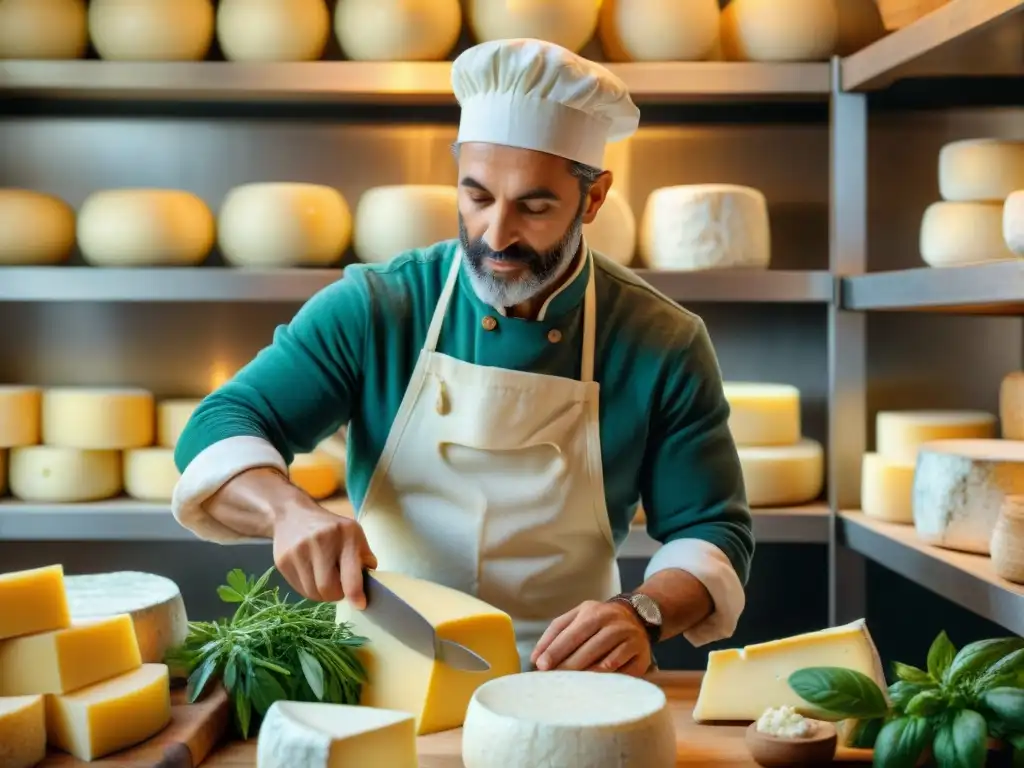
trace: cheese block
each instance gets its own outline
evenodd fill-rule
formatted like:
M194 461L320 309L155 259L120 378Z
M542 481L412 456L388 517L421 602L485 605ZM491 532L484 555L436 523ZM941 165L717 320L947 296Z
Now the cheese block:
M81 58L85 54L88 42L86 0L3 0L0 4L0 59L32 59L61 60ZM0 224L0 237L5 230Z
M729 427L737 446L776 446L795 445L801 438L800 392L796 387L784 384L768 384L745 382L726 382L723 387L725 396L730 407Z
M46 713L43 695L0 698L0 765L4 768L32 768L42 762L46 755L47 740L46 735Z
M324 0L220 0L216 20L216 28L219 44L226 59L234 61L313 61L321 58L330 35L330 13Z
M454 186L436 185L397 185L371 188L362 194L357 205L355 217L354 250L359 260L369 263L384 263L408 250L427 247L441 241L459 237L457 191Z
M112 450L86 450L41 445L11 449L9 459L9 479L10 493L22 501L52 503L76 503L108 499L118 495L122 489L122 464L120 451Z
M47 726L50 744L84 761L92 761L150 739L166 728L172 722L168 668L162 664L146 664L113 678L72 693L47 697Z
M41 435L41 408L42 396L41 389L37 387L10 385L0 385L0 448L34 445L39 442Z
M1011 193L1005 201L1003 211L1003 236L1008 248L1017 256L1024 256L1024 189Z
M751 507L773 507L808 503L818 498L822 492L824 483L824 454L822 444L812 439L804 438L794 445L784 446L739 446L738 451L748 502Z
M1007 374L1003 379L1000 386L999 407L1002 438L1013 440L1024 440L1024 371L1016 371Z
M601 6L598 24L598 36L607 60L615 62L642 61L698 61L710 59L719 39L720 14L718 0L691 0L682 3L677 0L604 0Z
M131 388L56 387L45 390L42 397L42 441L49 446L94 450L125 449L148 446L153 443L155 431L155 403L153 395L146 390Z
M877 453L869 453L863 455L861 483L861 509L867 516L892 523L913 524L913 508L912 501L915 464L894 462Z
M336 35L342 50L349 59L367 61L425 61L444 60L453 49L460 35L462 24L462 11L458 0L339 0L335 11L334 26Z
M62 565L53 565L32 569L0 574L0 641L15 637L70 627L71 619L65 591L65 579Z
M202 401L198 399L173 399L158 402L156 406L156 436L157 445L167 448L174 448L181 434L184 430L192 414Z
M821 0L732 0L723 8L721 19L721 34L723 51L727 60L773 62L825 61L834 53L838 40L838 13L834 2Z
M462 757L465 768L536 768L543 765L564 768L673 768L676 764L676 735L665 693L653 683L625 675L593 672L557 671L527 672L494 679L477 689L470 701L462 734Z
M990 540L1005 496L1024 494L1024 442L993 439L972 440L949 440L926 443L920 447L915 473L913 492L913 512L915 528L919 538L926 543L950 549L988 555L990 551Z
M214 12L212 0L91 0L89 7L89 33L94 46L102 59L129 61L192 61L204 59L213 41L214 23Z
M479 42L518 38L531 38L551 42L578 53L592 38L596 30L600 3L590 0L466 0L467 23L475 39Z
M174 489L180 478L180 474L175 463L173 449L158 447L143 448L126 450L123 456L123 482L125 494L135 499L152 502L171 501Z
M636 248L636 222L634 214L626 198L617 190L611 189L592 223L584 225L583 232L588 246L620 265L627 266L633 261Z
M418 768L414 717L407 713L383 709L322 703L278 700L267 711L259 731L256 761L258 768L344 768L359 766L385 766L389 768Z
M651 193L642 216L638 246L641 259L648 267L675 270L697 270L727 268L768 268L770 261L770 228L766 198L758 190L730 184L701 184L660 188Z
M1003 210L1001 204L965 202L935 202L927 208L922 220L920 235L920 251L923 262L932 267L947 267L981 263L1014 258L1015 254L1009 248L1003 236L1002 229Z
M213 215L204 201L192 193L176 190L148 189L118 189L100 191L88 196L79 211L77 234L84 261L95 266L135 267L140 266L194 266L203 261L213 247L215 224Z
M69 627L0 641L0 696L13 696L72 692L138 668L142 663L131 617L125 613L111 617L73 622Z
M7 449L0 449L0 497L3 497L7 493L8 457L8 453Z
M227 264L243 267L276 268L309 266L322 267L336 263L349 245L352 231L352 217L345 198L334 188L317 184L280 182L247 184L230 189L220 209L218 219L218 245Z
M360 705L409 712L416 717L416 731L419 736L462 726L470 699L477 688L491 679L521 671L511 618L505 613L472 596L444 586L394 572L377 571L375 575L388 588L419 612L430 622L438 636L464 645L488 661L491 666L487 672L469 672L456 669L423 656L375 624L367 613L354 608L345 600L338 603L337 622L351 622L353 632L368 639L368 643L358 650L369 677L362 690Z
M292 483L302 489L311 497L318 500L328 498L337 492L339 488L339 464L336 459L320 451L304 454L297 454L289 468L289 476Z
M835 0L837 13L837 39L835 53L840 56L848 56L873 43L887 34L876 0Z
M989 138L956 141L946 144L941 149L939 155L939 187L942 200L956 202L987 202L1001 204L1015 190L1024 189L1024 141Z
M996 437L996 419L994 415L983 411L951 410L904 410L900 411L879 411L876 416L876 445L878 453L893 463L912 464L916 462L918 449L922 443L938 440Z
M68 260L75 246L75 212L67 203L55 196L24 189L0 189L0 266L34 266L59 264ZM0 3L0 19L6 7ZM0 36L4 34L0 20Z
M809 713L809 705L789 687L788 678L796 670L811 667L842 667L862 673L872 679L885 693L887 686L883 666L865 621L861 619L848 624L739 648L711 651L693 714L697 722L732 721L756 721L767 708L790 706L802 713Z
M138 572L114 572L67 576L64 581L71 617L76 621L111 617L126 614L130 615L143 664L162 662L167 650L183 643L188 635L188 622L185 606L178 586L169 579L155 574Z

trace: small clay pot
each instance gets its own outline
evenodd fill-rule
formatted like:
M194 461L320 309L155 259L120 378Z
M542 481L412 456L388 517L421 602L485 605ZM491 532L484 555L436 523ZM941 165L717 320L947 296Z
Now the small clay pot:
M809 736L785 738L759 732L755 721L748 727L745 737L746 744L755 762L767 768L790 766L803 766L826 765L831 763L835 755L837 744L837 731L832 723L814 720L809 720L814 727Z

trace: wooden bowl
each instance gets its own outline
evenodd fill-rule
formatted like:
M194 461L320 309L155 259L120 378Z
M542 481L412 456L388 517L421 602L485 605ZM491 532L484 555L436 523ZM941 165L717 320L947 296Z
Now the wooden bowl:
M814 727L810 735L805 737L785 738L777 737L757 731L757 722L751 723L745 734L745 742L753 758L759 765L771 768L786 766L802 766L827 765L831 763L836 752L837 742L837 732L834 724L824 721L810 720Z

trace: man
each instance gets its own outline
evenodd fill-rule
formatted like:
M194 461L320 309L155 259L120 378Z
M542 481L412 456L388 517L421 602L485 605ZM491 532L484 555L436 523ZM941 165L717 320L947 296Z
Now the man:
M623 83L606 69L554 45L534 40L488 42L465 51L453 64L453 90L462 107L457 152L460 239L398 255L387 265L349 267L344 278L313 297L254 360L198 407L179 441L175 456L182 474L173 503L176 518L202 538L225 543L245 537L270 537L277 567L295 590L314 601L348 599L363 608L362 571L366 568L399 571L475 594L513 617L523 668L591 669L642 675L652 663L651 644L682 632L696 645L731 636L744 605L743 589L753 551L750 517L715 354L703 322L585 245L581 228L596 217L613 180L602 168L605 143L632 135L640 117ZM287 464L348 423L348 485L358 522L328 513L286 480ZM645 582L634 594L622 596L616 554L642 496L650 534L664 544L648 565Z

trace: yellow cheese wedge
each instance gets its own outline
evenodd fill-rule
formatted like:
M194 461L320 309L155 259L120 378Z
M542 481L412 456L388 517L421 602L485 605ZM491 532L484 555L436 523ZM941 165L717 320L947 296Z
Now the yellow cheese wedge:
M168 667L162 664L146 664L130 672L66 695L47 696L46 705L47 728L50 744L84 761L91 761L149 739L167 727L171 719L171 710Z
M0 574L0 640L36 633L66 628L71 622L65 590L63 569L60 564L5 574Z
M131 616L124 614L103 619L75 622L68 628L0 641L0 696L17 696L35 694L68 693L138 668L142 663Z
M363 686L361 705L408 712L416 717L417 734L421 735L460 727L463 723L470 699L477 688L491 679L520 672L520 664L511 617L474 597L450 588L397 573L377 571L376 576L383 584L416 609L433 625L438 636L464 645L488 661L492 667L486 672L465 672L426 658L374 624L368 613L354 609L345 600L338 604L337 621L351 623L354 633L368 638L369 642L360 651L370 681Z
M46 737L44 700L41 695L31 696L0 698L0 765L4 768L31 768L42 762L46 755L47 735Z

